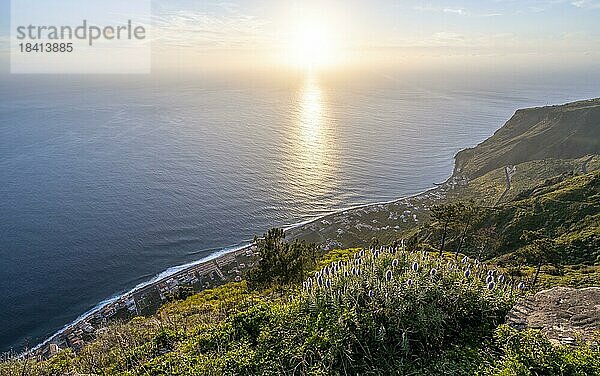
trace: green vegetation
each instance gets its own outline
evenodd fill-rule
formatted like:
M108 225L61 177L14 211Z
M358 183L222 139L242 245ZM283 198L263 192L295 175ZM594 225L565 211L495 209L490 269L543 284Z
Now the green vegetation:
M256 240L260 260L242 282L229 284L192 295L186 289L151 316L110 324L77 354L67 349L45 362L28 359L8 359L0 363L0 376L17 375L352 375L600 375L600 347L596 345L557 346L537 330L516 331L502 324L513 303L534 290L556 286L584 287L600 285L600 157L587 153L599 153L600 99L558 106L521 110L495 135L480 145L457 154L454 181L421 197L338 213L292 231L293 241L285 241L284 231L275 228ZM298 232L318 243L349 245L323 254L321 248L298 240ZM507 194L504 166L518 165ZM350 248L370 244L373 249Z
M508 202L496 207L485 207L472 204L448 204L436 206L432 209L432 223L423 227L413 235L412 242L430 244L433 248L441 244L474 257L490 260L500 266L515 269L520 274L527 265L536 267L533 277L533 285L537 284L542 265L553 265L559 275L564 265L594 265L600 262L600 171L596 171L574 176L567 175L548 180L518 195Z
M135 319L129 323L112 325L76 356L66 352L43 363L30 363L29 374L43 374L52 368L60 373L75 371L82 373L147 375L176 374L238 375L281 374L386 374L392 372L414 372L429 373L442 363L461 374L476 367L476 358L468 360L468 355L478 347L482 338L490 339L494 329L501 322L516 296L506 282L489 285L479 277L487 277L487 271L480 266L421 253L385 251L361 251L348 258L346 253L335 252L327 255L328 265L303 282L303 288L293 287L282 293L278 286L258 291L249 290L245 282L231 284L195 295L184 301L170 303L152 317ZM447 362L458 353L462 354L464 363L452 364Z
M249 289L246 282L227 284L166 305L153 317L139 317L127 323L113 324L101 332L96 339L77 354L67 350L44 362L14 360L0 364L0 375L67 375L76 373L106 375L270 375L293 374L321 375L386 374L436 375L443 374L468 375L536 375L541 374L600 375L599 350L585 345L575 348L555 347L537 331L518 332L501 325L508 310L523 293L516 286L518 281L510 279L472 259L457 260L454 255L408 251L403 249L384 248L380 250L337 250L324 255L319 264L320 269L298 285L292 285L284 291L277 283L259 290Z
M497 329L495 337L495 343L497 347L497 352L494 357L483 369L483 375L521 375L525 376L544 375L579 375L594 376L600 375L600 353L598 349L585 344L574 348L569 346L553 346L548 339L535 330L518 331L504 325Z
M539 279L539 287L544 289L557 286L566 287L580 288L592 286L600 286L600 266L596 265L592 266L584 265L570 265L562 266L560 269L549 265L542 267ZM533 275L534 271L530 268L522 268L522 275Z
M600 154L600 126L600 98L555 106L518 110L510 120L492 136L476 147L464 150L457 154L455 174L467 177L471 179L481 176L495 169L510 165L516 165L523 162L550 158L565 159L578 158L590 154Z
M258 246L260 262L254 269L250 270L247 276L248 283L253 287L258 288L263 288L272 285L279 285L283 286L298 283L305 278L305 272L312 269L315 265L317 254L317 246L297 240L290 243L285 242L285 232L281 229L271 229L261 238L255 238L255 242Z
M596 156L573 159L557 159L551 158L524 162L516 165L514 174L511 183L511 188L503 199L501 203L509 202L518 196L523 197L541 184L564 179L583 173L584 167L587 173L600 169L600 156ZM462 186L458 189L449 192L447 200L452 202L457 201L472 201L484 206L494 206L506 189L506 176L504 167L500 167L470 181L468 185Z

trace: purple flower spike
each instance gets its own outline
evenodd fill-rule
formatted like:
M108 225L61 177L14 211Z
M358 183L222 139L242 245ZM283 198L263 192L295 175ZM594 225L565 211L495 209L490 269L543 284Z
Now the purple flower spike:
M385 277L387 282L391 281L393 274L392 276L392 272L391 270L387 270Z
M320 275L317 280L317 283L320 288L324 287L323 286L323 279Z

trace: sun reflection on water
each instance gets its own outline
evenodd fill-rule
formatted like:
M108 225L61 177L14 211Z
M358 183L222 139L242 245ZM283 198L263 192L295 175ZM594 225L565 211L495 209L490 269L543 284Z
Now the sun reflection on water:
M315 78L309 78L305 84L301 92L301 96L299 125L299 129L301 133L301 138L303 149L309 149L313 153L317 152L320 158L326 140L323 139L325 118L323 99L323 94ZM318 164L319 161L311 157L312 153L307 154L308 162Z
M295 115L293 119L289 160L287 165L288 171L288 187L293 197L308 197L320 200L314 205L327 206L326 197L332 193L336 185L335 173L337 162L335 149L334 123L330 115L326 95L317 78L312 76L307 78L297 93Z

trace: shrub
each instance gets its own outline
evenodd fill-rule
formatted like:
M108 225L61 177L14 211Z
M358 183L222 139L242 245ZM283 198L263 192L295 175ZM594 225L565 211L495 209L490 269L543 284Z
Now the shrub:
M518 331L502 324L495 332L495 343L497 347L496 357L481 370L483 375L500 375L504 376L515 375L562 375L567 376L574 375L589 376L600 375L600 351L597 346L594 348L587 344L582 344L576 347L564 346L554 346L539 330L532 330Z
M257 266L249 271L246 277L250 286L257 289L265 288L276 285L287 285L300 282L305 277L304 273L309 270L314 266L316 257L316 246L300 241L295 241L291 243L285 242L285 232L281 229L271 229L261 238L255 238L255 242L257 246L260 259Z

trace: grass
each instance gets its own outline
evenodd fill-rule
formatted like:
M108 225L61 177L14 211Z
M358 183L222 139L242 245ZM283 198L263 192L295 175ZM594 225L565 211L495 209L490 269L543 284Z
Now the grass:
M494 343L496 344L495 354L488 359L481 368L481 375L524 376L551 375L570 375L593 376L600 375L600 353L599 349L588 344L584 344L576 347L566 346L555 346L537 330L518 331L507 326L503 325L496 330Z
M515 287L518 281L501 276L504 271L487 266L473 259L458 259L450 252L440 257L435 253L405 251L401 249L385 248L372 251L357 249L333 250L323 256L311 276L300 285L278 286L258 291L250 290L245 282L227 284L166 305L151 317L139 317L127 323L114 323L99 333L98 338L77 354L67 350L45 362L14 360L0 363L0 375L62 375L77 374L118 375L379 375L383 374L438 375L442 374L465 375L597 375L600 371L598 348L583 345L576 348L554 347L541 333L534 331L517 332L501 325L508 310L525 293ZM598 266L568 266L560 273L550 268L543 269L541 283L554 285L597 283ZM523 278L527 278L531 270L525 270Z
M503 200L504 203L511 201L522 192L530 190L540 185L545 181L564 174L568 174L574 172L580 172L583 165L588 157L576 159L552 159L538 160L521 163L516 166L516 172L513 177L510 190ZM482 205L493 206L503 193L506 187L506 179L504 168L498 168L482 176L472 180L469 185L456 190L449 193L448 199L466 201L472 200ZM600 163L600 157L596 156L588 163L588 170L591 171L597 170L597 164Z
M491 340L494 328L500 323L517 295L507 284L499 283L490 290L482 278L487 276L487 271L472 260L463 264L450 256L439 258L428 254L386 250L373 253L366 251L345 250L330 252L321 259L322 268L301 286L291 286L283 294L281 288L258 291L250 291L244 283L233 283L200 293L180 302L173 302L165 306L153 317L139 317L128 323L113 324L99 334L98 338L76 356L68 350L46 362L28 362L26 375L64 374L68 372L99 374L155 375L164 374L248 375L265 374L379 374L403 370L425 374L441 366L466 367L472 371L478 358L467 359L484 338ZM14 362L0 365L0 374L9 374L26 363ZM457 363L452 360L459 352L464 359ZM473 272L468 278L463 275L466 267Z
M348 374L473 375L599 375L599 348L585 345L575 348L555 347L538 331L517 332L501 325L508 310L523 293L515 287L520 279L499 278L501 274L530 281L535 270L533 266L511 267L510 262L527 244L519 243L523 230L543 228L564 253L569 264L559 268L548 265L543 267L537 289L558 286L581 287L600 285L600 275L598 191L597 157L589 163L590 173L535 182L539 177L570 169L581 161L528 162L519 170L524 178L514 185L519 191L494 212L492 220L501 231L503 247L492 261L496 266L492 275L493 285L488 285L489 268L473 259L459 260L451 251L438 258L437 252L410 252L395 248L378 248L374 251L357 248L335 249L320 257L310 277L301 284L273 286L260 290L249 289L246 282L227 284L163 306L155 315L112 324L97 333L97 338L76 355L69 348L47 361L9 359L0 363L0 376L93 374L102 375L344 375ZM431 197L417 205L391 204L382 211L362 209L356 216L382 227L394 224L393 212L400 214L407 206L423 220L426 204L436 201ZM476 180L465 190L476 196L491 196L502 179L495 171ZM384 242L392 243L400 237L399 232L387 232ZM402 231L417 231L406 223Z

